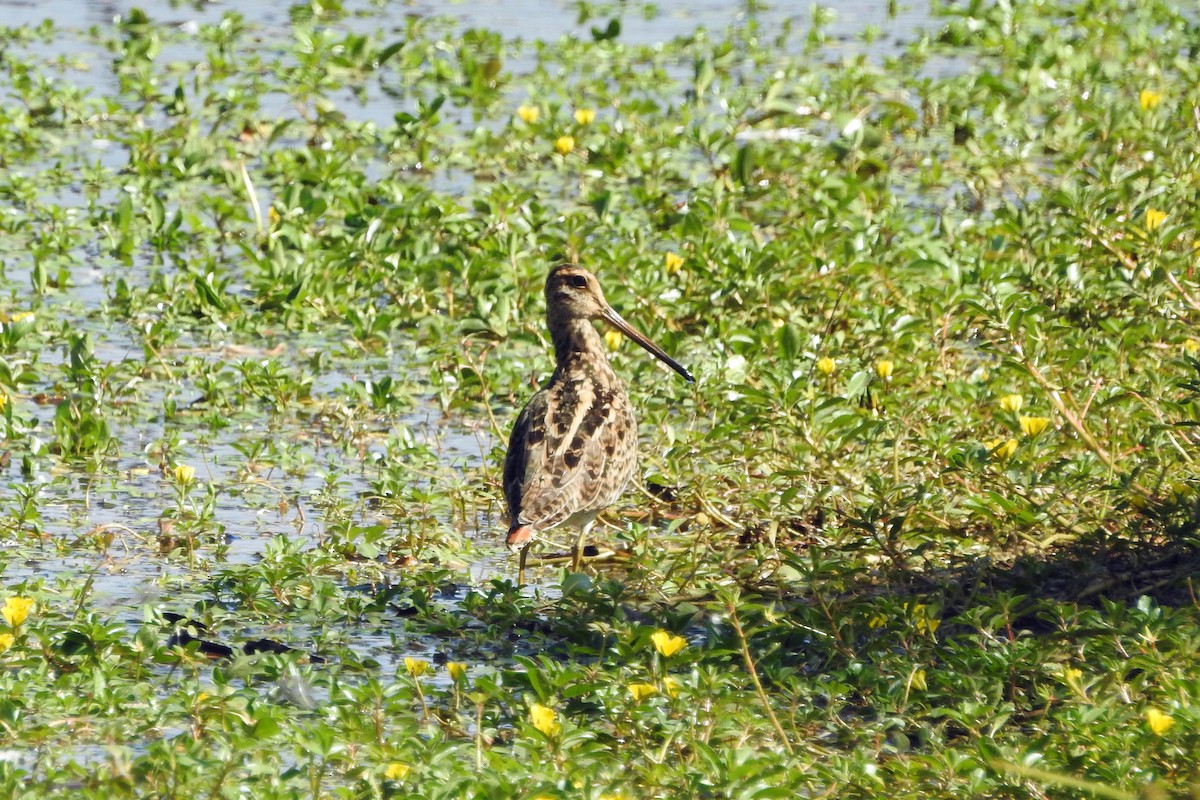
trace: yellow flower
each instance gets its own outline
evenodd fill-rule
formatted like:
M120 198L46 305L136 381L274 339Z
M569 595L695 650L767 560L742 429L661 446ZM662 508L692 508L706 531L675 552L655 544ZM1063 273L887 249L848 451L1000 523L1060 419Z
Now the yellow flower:
M449 662L446 666L449 675L453 681L457 683L462 681L465 677L467 666L464 662Z
M1036 437L1045 430L1049 423L1049 419L1044 417L1020 416L1019 419L1020 428L1025 435L1031 437Z
M586 109L582 108L576 110L573 115L576 122L582 126L587 125L593 122L597 112L593 109Z
M836 364L833 358L823 357L816 362L816 368L825 375L832 375L836 368Z
M684 258L674 252L668 252L665 257L664 265L664 269L667 274L676 274L680 271L684 263Z
M623 334L619 331L610 329L605 332L603 338L608 349L614 351L618 349L623 341Z
M672 698L676 697L679 689L679 681L675 678L671 676L665 676L662 682L663 689L668 696Z
M890 379L894 370L894 362L886 359L881 359L875 363L875 370L878 376L885 381Z
M1159 736L1165 734L1175 723L1174 719L1168 714L1163 712L1156 708L1151 708L1146 711L1145 716L1149 727L1152 733Z
M911 604L905 603L904 607L911 617L913 626L920 633L932 636L940 625L940 619L929 616L926 604L922 603L917 603Z
M572 136L564 135L558 138L554 144L555 150L561 155L565 156L571 153L575 147L575 140Z
M881 614L877 614L868 621L868 627L872 629L877 629L883 627L887 624L887 619Z
M405 667L409 675L413 677L419 677L427 673L429 669L429 662L423 660L410 657L406 657L404 660Z
M639 702L645 698L656 694L658 690L653 684L645 683L634 683L627 686L635 701Z
M189 465L184 464L180 464L175 466L173 473L175 480L182 484L189 484L194 480L195 474L195 468Z
M538 106L526 105L520 105L517 110L518 117L524 122L528 124L533 124L538 120L540 113Z
M1182 346L1185 353L1190 356L1196 356L1199 351L1200 353L1200 342L1193 338L1189 338L1184 341ZM2 409L3 405L0 405L0 409Z
M1139 96L1139 101L1140 105L1143 110L1150 110L1156 108L1162 100L1162 93L1158 91L1146 88L1140 91Z
M6 393L0 391L0 412L7 406L8 402L8 397Z
M917 669L912 675L910 683L911 687L919 691L923 691L927 690L926 673L924 669Z
M1160 227L1168 216L1167 212L1151 208L1147 208L1144 217L1144 224L1147 231L1153 231Z
M384 776L387 780L396 781L402 781L408 775L411 770L410 766L401 762L390 762L384 772Z
M0 612L10 628L16 628L26 621L35 606L35 602L30 598L15 596L10 596L6 600Z
M1020 411L1023 406L1023 397L1018 394L1010 394L1001 397L998 403L1001 410L1011 413L1016 413Z
M0 633L0 653L5 652L11 648L15 641L14 635L10 633Z
M1087 694L1082 681L1083 677L1083 671L1074 667L1064 667L1062 670L1062 678L1064 683L1075 693L1085 698Z
M561 730L561 725L557 720L557 713L552 709L535 702L530 709L529 718L531 723L539 732L548 737L556 736Z
M992 440L986 443L987 449L997 458L1003 460L1007 460L1013 456L1017 450L1018 444L1016 439L1010 438L1006 440L998 439Z
M651 635L651 639L658 653L665 657L670 657L685 648L688 644L686 639L682 637L673 635L663 630L657 630Z

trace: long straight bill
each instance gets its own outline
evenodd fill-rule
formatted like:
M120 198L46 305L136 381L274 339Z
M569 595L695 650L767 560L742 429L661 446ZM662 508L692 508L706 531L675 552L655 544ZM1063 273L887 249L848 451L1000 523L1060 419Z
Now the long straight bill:
M657 345L633 327L611 308L606 308L603 319L661 361L669 366L689 382L694 382L694 378L687 369L673 359Z

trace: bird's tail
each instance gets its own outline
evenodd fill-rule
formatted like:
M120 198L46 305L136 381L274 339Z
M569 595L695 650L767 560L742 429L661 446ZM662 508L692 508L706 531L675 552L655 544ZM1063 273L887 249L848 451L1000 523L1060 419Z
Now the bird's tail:
M506 545L511 549L517 549L523 547L530 542L533 537L533 530L527 525L521 525L512 527L506 536Z

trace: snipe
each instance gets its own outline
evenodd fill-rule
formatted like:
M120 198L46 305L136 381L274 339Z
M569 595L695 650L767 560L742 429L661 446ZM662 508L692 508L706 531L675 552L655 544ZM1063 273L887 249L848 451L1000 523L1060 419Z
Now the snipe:
M579 568L584 542L598 514L620 497L637 467L637 422L624 387L611 368L604 349L604 341L592 322L600 321L613 326L692 383L692 375L609 306L594 274L577 266L566 264L553 268L546 281L547 322L555 350L556 368L548 383L531 398L518 417L511 434L504 470L504 491L511 522L506 542L510 548L520 548L518 583L523 583L528 550L538 535L563 523L580 528L573 554L573 570Z

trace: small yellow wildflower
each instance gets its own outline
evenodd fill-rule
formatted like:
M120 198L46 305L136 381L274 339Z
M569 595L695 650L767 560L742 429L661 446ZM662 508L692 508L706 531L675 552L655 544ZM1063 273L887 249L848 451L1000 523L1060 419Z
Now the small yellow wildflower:
M462 662L449 662L446 666L447 672L452 680L457 683L462 681L465 677L467 668L466 664Z
M1023 406L1023 397L1018 394L1009 394L1000 398L998 404L1001 410L1011 413L1016 413L1020 411Z
M571 153L575 147L575 138L569 135L562 135L554 143L555 150L561 155L565 156Z
M1081 669L1073 667L1064 667L1062 670L1062 677L1063 681L1071 691L1082 697L1086 697L1087 693L1083 683L1083 673Z
M926 673L924 669L918 669L912 674L910 682L911 687L919 691L927 691L927 686Z
M188 484L192 483L195 477L195 468L189 465L184 464L180 464L175 466L173 473L175 480L181 484Z
M816 368L825 375L832 375L836 368L836 363L833 358L823 357L816 362Z
M1200 350L1200 342L1193 338L1189 338L1184 341L1182 346L1185 353L1190 356L1195 357ZM4 405L0 405L0 409L2 409Z
M660 655L668 658L685 648L688 644L686 639L682 637L673 635L663 630L657 630L651 635L651 639L656 649Z
M680 684L678 680L670 675L663 678L662 684L664 692L670 697L673 698L677 696Z
M624 338L623 334L619 331L611 329L605 332L603 336L605 343L609 350L614 351L620 348Z
M0 609L0 613L10 628L16 628L25 622L34 608L35 604L34 599L16 596L11 596L6 599L4 606Z
M1149 727L1152 733L1159 736L1163 735L1172 728L1176 721L1168 714L1163 712L1156 708L1150 708L1146 712L1145 716Z
M1158 91L1146 88L1141 90L1139 94L1139 103L1142 109L1147 111L1155 108L1160 104L1162 97L1162 93Z
M2 411L7 407L8 403L8 395L0 390L0 411Z
M890 380L894 371L894 361L886 359L881 359L876 362L875 367L876 374L883 380Z
M997 458L1001 460L1007 460L1013 456L1017 450L1018 444L1016 439L1010 438L1006 440L998 439L992 440L986 443L987 449Z
M868 627L872 629L876 629L884 627L887 623L887 618L881 614L875 614L868 622Z
M1168 216L1167 212L1152 208L1147 208L1144 217L1144 224L1147 231L1153 231L1161 226Z
M647 683L634 683L627 686L636 703L644 699L657 693L658 689L655 685Z
M531 723L539 732L548 737L556 736L561 730L561 725L557 720L557 713L552 709L537 703L531 705L529 717Z
M1049 419L1045 417L1020 416L1018 421L1022 432L1027 436L1032 437L1036 437L1045 430L1049 423Z
M593 122L596 116L596 112L594 109L586 108L576 109L573 116L578 125L584 126Z
M932 636L940 625L940 619L929 616L926 605L922 603L916 603L911 608L914 626L918 633L925 634Z
M517 110L517 114L520 120L528 124L533 124L538 120L540 113L538 106L526 105L520 105Z
M390 762L384 772L384 776L387 780L396 781L402 781L408 775L411 770L410 766L401 762Z
M430 665L427 661L410 657L406 657L404 660L405 667L409 675L413 677L419 677L427 673Z
M15 641L15 636L10 633L0 633L0 653L5 652L11 648Z
M669 275L679 273L684 263L683 257L674 252L668 252L665 257L664 264L664 270Z

